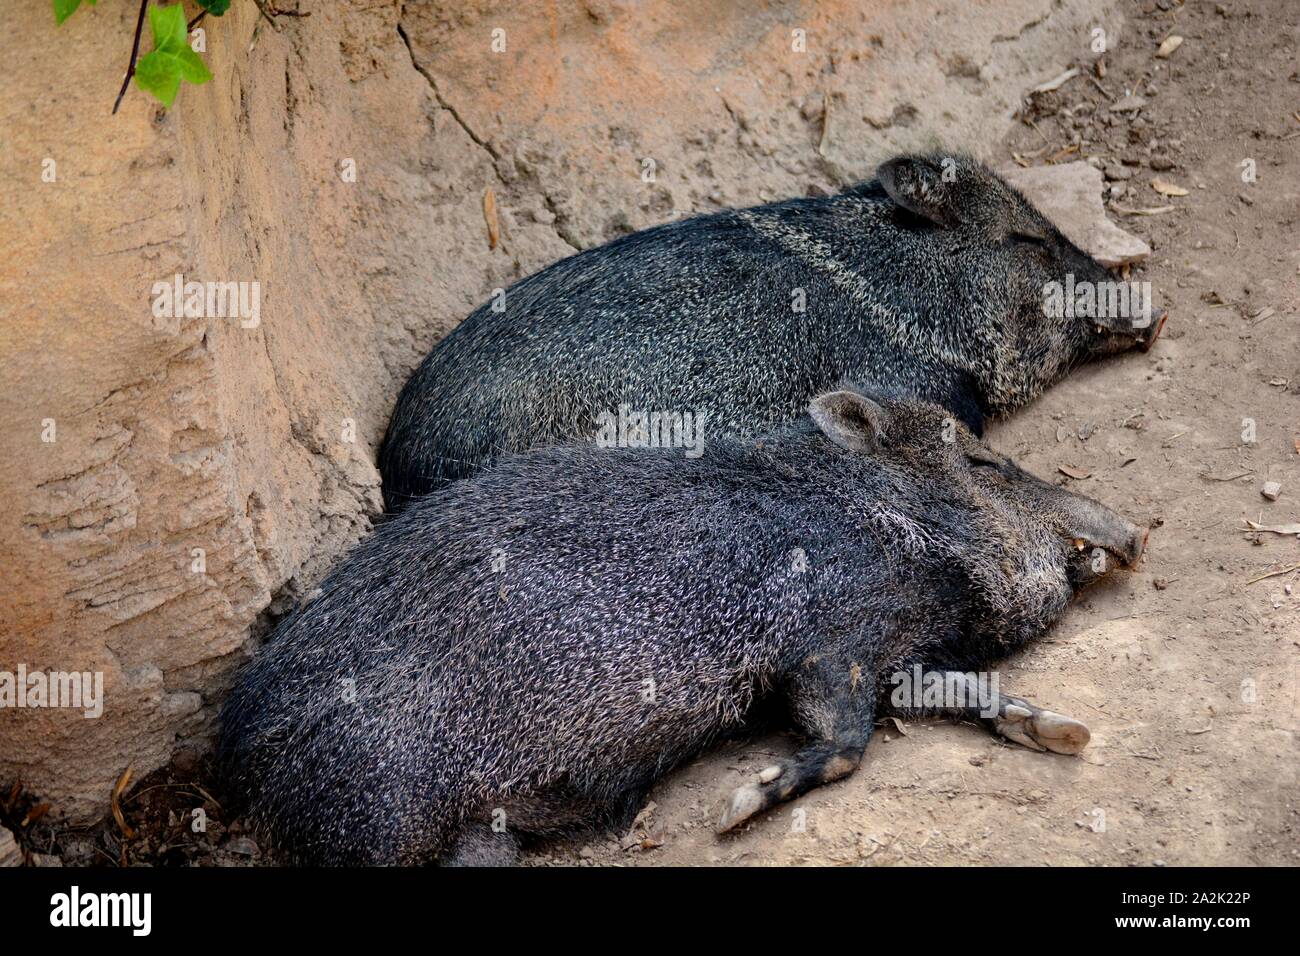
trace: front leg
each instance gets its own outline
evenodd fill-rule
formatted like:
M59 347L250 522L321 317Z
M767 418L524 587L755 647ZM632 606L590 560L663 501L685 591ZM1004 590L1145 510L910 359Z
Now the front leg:
M756 781L736 789L725 803L717 825L718 833L729 831L758 814L820 786L851 774L859 765L872 729L877 685L874 671L868 660L853 660L853 655L839 650L807 659L789 682L788 696L798 727L811 741L791 758L760 770Z

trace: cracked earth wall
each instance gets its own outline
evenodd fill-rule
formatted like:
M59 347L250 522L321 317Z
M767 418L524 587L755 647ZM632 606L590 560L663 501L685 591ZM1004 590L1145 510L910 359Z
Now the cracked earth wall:
M0 670L102 671L105 713L94 720L68 709L0 708L0 785L19 780L73 821L102 815L113 783L128 766L137 779L178 753L205 748L225 688L269 627L368 527L381 506L374 457L397 389L425 352L491 291L578 250L679 215L828 189L867 175L880 158L902 149L944 145L990 156L1023 92L1084 53L1094 25L1119 32L1110 0L733 2L373 3L304 1L270 27L247 2L205 25L211 84L186 87L166 114L134 88L116 117L108 115L135 23L130 3L83 8L56 33L46 0L17 0L0 54L3 198L0 214L0 492ZM260 321L154 316L152 286L180 272L187 280L260 282ZM499 237L490 244L483 206L491 190Z

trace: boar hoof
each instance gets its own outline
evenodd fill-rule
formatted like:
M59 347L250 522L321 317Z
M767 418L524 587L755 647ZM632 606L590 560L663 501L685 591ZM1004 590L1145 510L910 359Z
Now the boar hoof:
M765 803L763 794L759 787L751 784L737 788L725 805L716 829L719 834L727 832L756 814L762 809Z
M1061 714L1028 706L1008 704L1001 715L996 719L996 728L999 734L1028 748L1039 751L1050 751L1061 754L1074 755L1083 750L1090 741L1090 732L1086 725L1079 721Z

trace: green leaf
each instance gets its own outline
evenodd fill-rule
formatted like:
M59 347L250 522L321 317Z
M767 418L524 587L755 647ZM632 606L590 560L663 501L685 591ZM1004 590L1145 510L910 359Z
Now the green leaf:
M173 103L181 82L181 70L178 58L159 50L155 50L139 59L136 68L135 79L136 84L153 95L169 108Z
M176 56L181 77L187 82L194 84L201 84L211 80L212 76L201 58L190 47L186 46Z
M222 16L228 9L230 4L230 0L198 0L199 6L208 12L215 16Z
M53 6L57 24L60 25L70 17L79 7L83 0L53 0ZM97 0L87 0L88 3L93 6ZM227 7L230 0L224 0Z
M182 5L178 3L168 7L154 7L149 9L150 24L154 42L154 49L175 53L187 45L186 19Z
M154 50L138 60L135 77L137 84L169 107L173 104L182 79L195 85L207 82L213 78L203 61L190 47L187 40L187 24L182 6L178 3L169 7L154 7L149 9L150 24L154 42Z

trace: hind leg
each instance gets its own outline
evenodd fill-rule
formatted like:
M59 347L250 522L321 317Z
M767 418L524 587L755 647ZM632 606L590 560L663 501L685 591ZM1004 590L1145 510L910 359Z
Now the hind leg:
M1084 723L1071 717L1040 708L1021 698L999 694L998 715L989 717L980 716L981 722L996 733L1031 749L1052 751L1060 754L1073 755L1082 751L1091 740L1090 731Z
M495 832L491 826L483 824L467 824L460 832L450 852L441 861L442 866L457 867L501 867L514 865L518 854L518 842L509 831Z
M976 674L952 670L928 671L922 666L921 671L942 680L944 700L939 704L914 705L904 704L891 707L889 713L914 717L935 716L974 721L1003 737L1035 750L1071 755L1080 753L1090 741L1090 730L1079 720L1041 708L1021 698L992 692L988 686L980 682ZM909 667L899 672L906 674L913 673Z
M795 798L819 786L846 777L858 767L872 730L876 685L874 675L846 654L839 653L808 658L790 683L789 698L798 726L812 741L792 757L761 770L756 781L736 789L725 802L716 828L720 834L779 804Z

